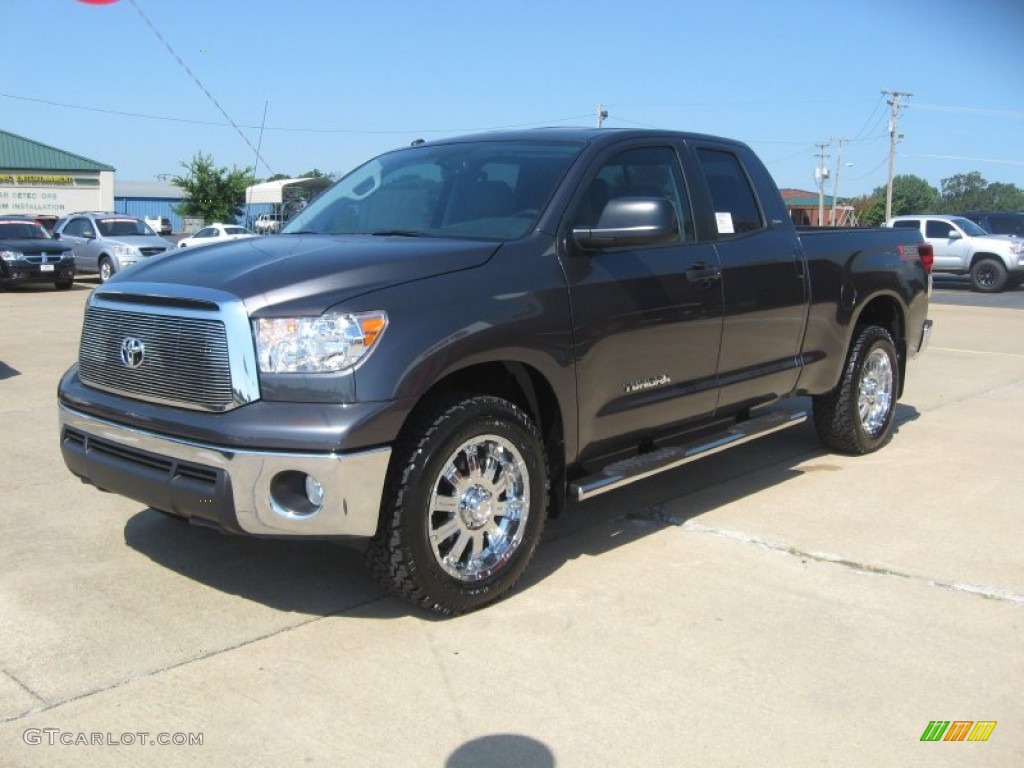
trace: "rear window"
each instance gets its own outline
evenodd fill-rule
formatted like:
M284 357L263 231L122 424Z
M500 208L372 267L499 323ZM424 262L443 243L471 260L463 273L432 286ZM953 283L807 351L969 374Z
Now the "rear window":
M719 235L736 235L749 233L764 228L764 222L757 200L748 178L738 158L731 153L717 150L699 149L698 156L709 187L714 208Z
M916 229L920 229L920 221L915 219L916 220L898 220L893 222L892 226L893 228Z

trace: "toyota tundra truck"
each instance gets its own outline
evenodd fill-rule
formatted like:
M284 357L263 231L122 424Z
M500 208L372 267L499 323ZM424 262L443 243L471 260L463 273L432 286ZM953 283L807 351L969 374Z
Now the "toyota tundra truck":
M59 382L60 446L69 471L98 487L195 523L249 536L331 538L361 546L374 573L394 594L439 613L456 614L478 608L508 593L531 561L547 518L605 493L811 419L825 447L852 455L872 452L889 440L909 361L927 346L931 251L917 231L894 229L797 231L767 170L746 145L728 139L666 131L547 129L420 143L376 157L344 177L292 220L278 237L241 240L149 259L97 288L86 305L78 360Z

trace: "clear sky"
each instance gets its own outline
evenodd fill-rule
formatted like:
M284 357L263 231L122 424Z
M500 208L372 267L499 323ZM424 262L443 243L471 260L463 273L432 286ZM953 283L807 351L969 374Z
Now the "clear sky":
M78 0L0 0L0 128L112 165L121 179L141 180L181 172L181 162L202 151L224 166L256 165L256 145L264 159L256 175L298 174L313 167L341 174L379 152L413 141L512 126L594 125L599 102L609 112L605 127L645 126L714 133L746 141L761 155L780 186L815 190L816 143L844 137L839 195L863 194L886 183L889 110L882 89L913 93L900 117L896 173L916 173L938 188L943 177L979 170L988 181L1024 185L1024 0L853 0L815 3L804 0L573 0L434 0L117 0L101 7ZM826 149L834 173L838 146Z

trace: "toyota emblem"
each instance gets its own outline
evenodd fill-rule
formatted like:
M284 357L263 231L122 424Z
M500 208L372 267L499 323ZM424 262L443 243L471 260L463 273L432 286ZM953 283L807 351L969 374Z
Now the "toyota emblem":
M132 369L137 369L142 365L145 355L145 347L143 341L135 337L126 337L121 341L120 348L120 358L125 367Z

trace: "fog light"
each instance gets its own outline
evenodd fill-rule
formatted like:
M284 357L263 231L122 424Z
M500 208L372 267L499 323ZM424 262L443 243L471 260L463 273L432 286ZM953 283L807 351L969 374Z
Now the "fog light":
M278 473L271 481L268 502L271 509L283 517L294 520L309 518L322 510L325 493L323 486L313 477L305 473L295 470Z
M306 475L305 482L305 489L306 497L313 506L319 509L323 505L324 497L324 490L321 484L311 475Z

